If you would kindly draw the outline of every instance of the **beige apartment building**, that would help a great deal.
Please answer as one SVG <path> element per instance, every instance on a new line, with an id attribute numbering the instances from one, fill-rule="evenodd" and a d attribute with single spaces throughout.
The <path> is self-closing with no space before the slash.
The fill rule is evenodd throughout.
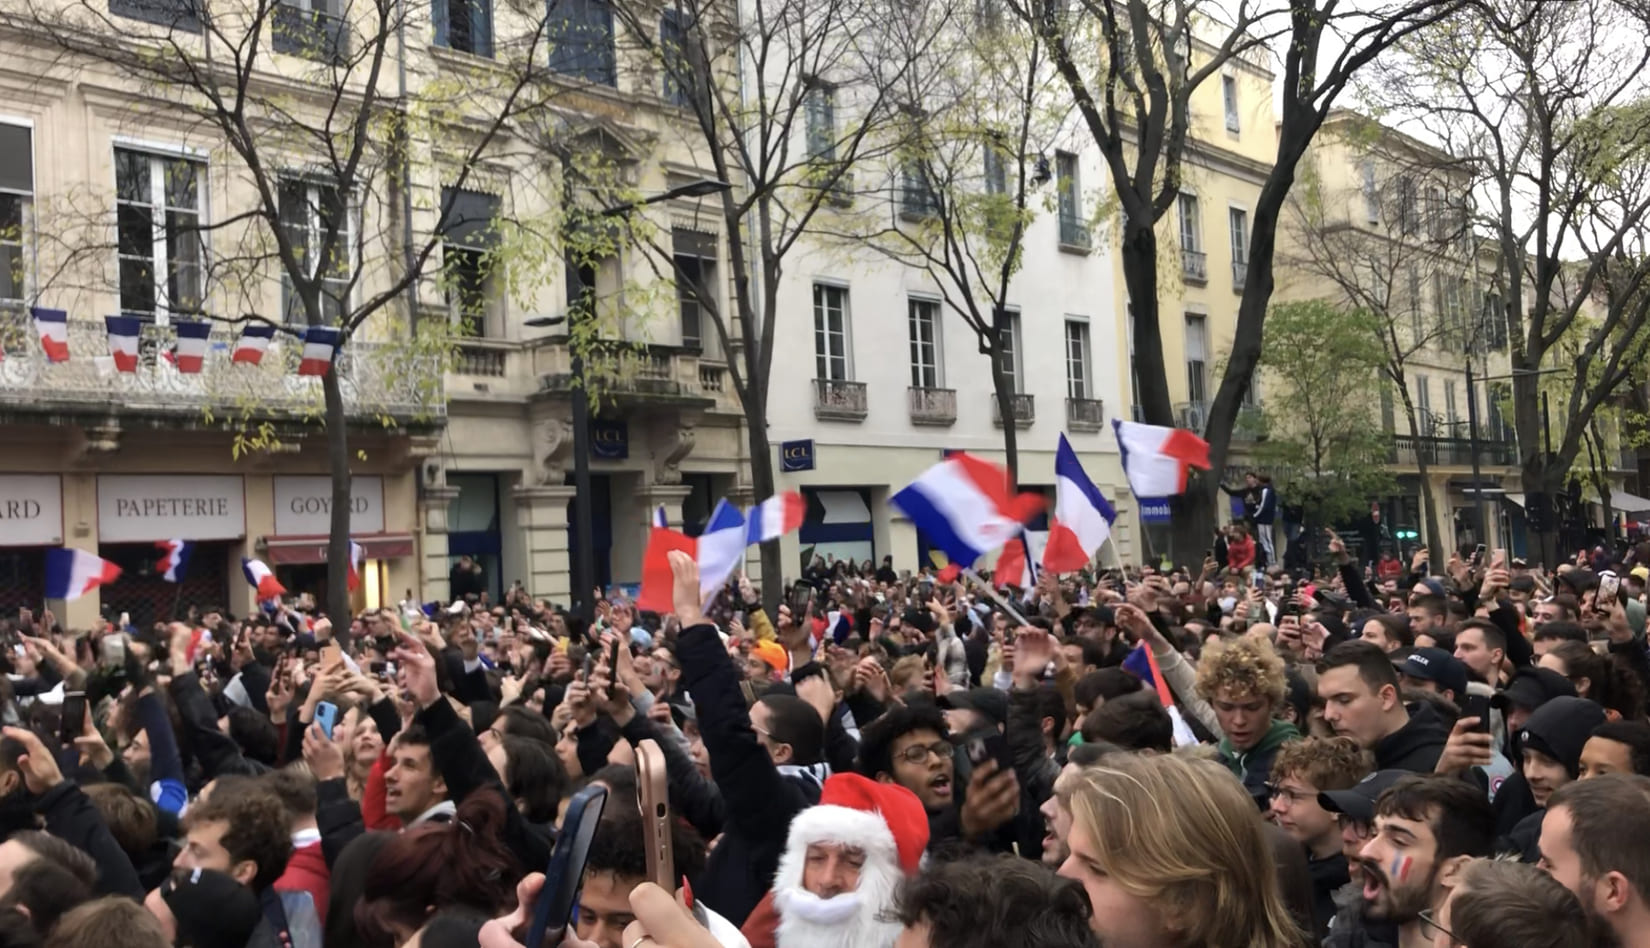
<path id="1" fill-rule="evenodd" d="M 519 578 L 532 593 L 567 600 L 571 380 L 563 327 L 570 278 L 558 258 L 527 274 L 499 267 L 507 221 L 551 220 L 562 194 L 561 154 L 601 156 L 662 238 L 700 263 L 706 283 L 726 282 L 725 239 L 694 199 L 649 200 L 708 173 L 671 127 L 682 115 L 657 71 L 616 51 L 611 13 L 600 3 L 564 3 L 552 29 L 581 39 L 548 58 L 552 99 L 529 120 L 511 122 L 480 152 L 477 115 L 429 106 L 438 97 L 463 93 L 482 103 L 537 26 L 486 0 L 408 2 L 404 37 L 374 37 L 363 6 L 346 22 L 336 0 L 262 0 L 247 7 L 267 16 L 257 68 L 248 70 L 248 100 L 265 111 L 249 123 L 265 166 L 259 173 L 175 89 L 146 82 L 97 49 L 75 54 L 44 26 L 65 10 L 111 51 L 167 42 L 200 56 L 237 24 L 202 26 L 194 0 L 20 0 L 0 16 L 0 441 L 0 611 L 39 605 L 45 549 L 63 544 L 93 551 L 122 565 L 122 579 L 59 610 L 75 626 L 124 610 L 139 622 L 168 616 L 176 603 L 252 608 L 241 557 L 262 557 L 292 589 L 324 593 L 329 471 L 317 381 L 297 375 L 303 317 L 272 253 L 259 184 L 278 190 L 279 226 L 325 273 L 322 310 L 332 319 L 373 302 L 406 273 L 408 249 L 433 248 L 422 278 L 405 293 L 388 294 L 334 363 L 350 424 L 353 535 L 368 557 L 358 606 L 446 596 L 452 555 L 476 555 L 496 592 Z M 676 523 L 738 487 L 742 441 L 720 363 L 683 302 L 640 261 L 618 256 L 583 274 L 625 345 L 592 369 L 606 390 L 592 427 L 600 582 L 635 582 L 649 511 L 662 504 Z M 323 137 L 302 134 L 361 101 L 364 43 L 381 44 L 380 95 L 404 96 L 419 119 L 400 166 L 378 142 L 364 154 L 379 162 L 348 195 L 327 180 Z M 181 373 L 171 356 L 178 321 L 212 319 L 208 354 L 200 373 Z M 231 362 L 244 313 L 278 325 L 277 337 L 258 367 Z M 137 316 L 142 330 L 136 371 L 115 369 L 104 316 Z M 30 316 L 35 307 L 66 312 L 69 361 L 49 362 Z M 197 541 L 184 584 L 166 584 L 154 571 L 156 540 Z M 415 328 L 447 321 L 464 337 L 445 379 L 438 348 L 417 344 Z M 320 236 L 335 230 L 349 251 L 321 261 Z"/>

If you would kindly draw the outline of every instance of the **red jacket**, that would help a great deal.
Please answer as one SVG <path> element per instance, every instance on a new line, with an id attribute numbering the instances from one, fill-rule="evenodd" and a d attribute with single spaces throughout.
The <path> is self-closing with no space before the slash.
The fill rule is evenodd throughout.
<path id="1" fill-rule="evenodd" d="M 1246 536 L 1240 540 L 1229 540 L 1227 544 L 1227 563 L 1229 568 L 1233 570 L 1242 570 L 1252 567 L 1255 563 L 1255 544 L 1253 539 Z"/>
<path id="2" fill-rule="evenodd" d="M 276 880 L 274 887 L 277 892 L 308 892 L 311 896 L 321 923 L 325 925 L 330 889 L 330 874 L 322 850 L 319 839 L 294 849 L 282 876 Z"/>

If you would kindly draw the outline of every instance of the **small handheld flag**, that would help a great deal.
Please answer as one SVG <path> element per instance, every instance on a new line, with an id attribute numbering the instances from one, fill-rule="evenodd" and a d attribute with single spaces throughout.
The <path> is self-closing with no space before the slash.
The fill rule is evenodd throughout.
<path id="1" fill-rule="evenodd" d="M 1000 547 L 1019 534 L 1024 524 L 1047 506 L 1043 496 L 1031 493 L 1011 494 L 1006 469 L 959 451 L 933 466 L 890 499 L 934 545 L 955 562 L 967 567 L 985 554 Z"/>
<path id="2" fill-rule="evenodd" d="M 361 583 L 360 576 L 360 570 L 365 558 L 363 546 L 352 539 L 349 544 L 349 557 L 347 579 L 347 589 L 352 592 L 358 589 Z"/>
<path id="3" fill-rule="evenodd" d="M 155 567 L 165 581 L 173 583 L 181 582 L 194 544 L 182 539 L 170 539 L 156 542 L 156 546 L 163 554 Z"/>
<path id="4" fill-rule="evenodd" d="M 114 581 L 121 575 L 121 569 L 115 564 L 86 551 L 70 548 L 55 548 L 46 551 L 45 570 L 45 595 L 47 599 L 75 600 L 91 590 Z"/>
<path id="5" fill-rule="evenodd" d="M 1071 572 L 1085 568 L 1109 537 L 1111 525 L 1116 520 L 1116 511 L 1086 474 L 1065 435 L 1061 433 L 1055 461 L 1056 508 L 1042 562 L 1043 569 L 1058 572 Z"/>
<path id="6" fill-rule="evenodd" d="M 1187 467 L 1195 467 L 1207 471 L 1210 467 L 1208 443 L 1190 431 L 1180 429 L 1113 420 L 1113 427 L 1120 447 L 1123 469 L 1135 496 L 1162 497 L 1184 493 L 1187 485 Z"/>
<path id="7" fill-rule="evenodd" d="M 799 528 L 805 518 L 806 504 L 799 492 L 787 491 L 764 500 L 749 512 L 747 527 L 747 545 L 773 540 Z"/>
<path id="8" fill-rule="evenodd" d="M 255 587 L 259 601 L 277 598 L 286 593 L 286 589 L 278 580 L 268 566 L 258 559 L 250 558 L 243 558 L 243 573 L 250 584 Z"/>
<path id="9" fill-rule="evenodd" d="M 658 528 L 668 528 L 669 524 L 666 506 L 660 505 L 655 509 L 651 526 Z"/>

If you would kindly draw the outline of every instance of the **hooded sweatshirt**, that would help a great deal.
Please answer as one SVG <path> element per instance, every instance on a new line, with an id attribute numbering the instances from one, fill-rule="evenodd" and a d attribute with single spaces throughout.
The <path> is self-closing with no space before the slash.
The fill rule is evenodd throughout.
<path id="1" fill-rule="evenodd" d="M 1265 808 L 1270 799 L 1265 784 L 1270 778 L 1273 761 L 1277 751 L 1283 744 L 1300 738 L 1300 733 L 1294 725 L 1285 721 L 1274 719 L 1267 731 L 1255 745 L 1246 751 L 1238 751 L 1233 747 L 1229 738 L 1223 738 L 1218 745 L 1222 760 L 1239 779 L 1260 807 Z"/>
<path id="2" fill-rule="evenodd" d="M 1519 734 L 1522 748 L 1538 752 L 1561 763 L 1572 781 L 1578 777 L 1580 755 L 1592 732 L 1607 719 L 1603 708 L 1594 702 L 1578 697 L 1561 696 L 1550 700 L 1534 711 Z M 1533 863 L 1539 859 L 1539 836 L 1545 809 L 1525 816 L 1497 846 L 1499 852 L 1517 854 L 1523 862 Z"/>
<path id="3" fill-rule="evenodd" d="M 1418 773 L 1433 773 L 1448 738 L 1450 728 L 1429 705 L 1420 704 L 1411 711 L 1409 721 L 1399 730 L 1378 741 L 1373 750 L 1378 770 L 1395 769 Z"/>

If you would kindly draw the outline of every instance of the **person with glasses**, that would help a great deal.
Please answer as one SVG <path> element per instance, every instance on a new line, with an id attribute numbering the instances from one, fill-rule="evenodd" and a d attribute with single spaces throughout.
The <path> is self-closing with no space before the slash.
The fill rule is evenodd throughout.
<path id="1" fill-rule="evenodd" d="M 1342 849 L 1342 831 L 1335 814 L 1320 805 L 1319 793 L 1351 788 L 1373 769 L 1373 758 L 1349 738 L 1309 738 L 1282 746 L 1274 759 L 1270 781 L 1265 785 L 1269 796 L 1269 815 L 1273 822 L 1304 848 L 1313 891 L 1313 917 L 1316 936 L 1323 937 L 1336 913 L 1336 894 L 1349 883 L 1348 860 Z"/>
<path id="2" fill-rule="evenodd" d="M 1362 878 L 1361 903 L 1355 917 L 1339 914 L 1324 943 L 1327 948 L 1349 948 L 1383 943 L 1406 947 L 1427 944 L 1420 913 L 1437 909 L 1456 882 L 1461 869 L 1471 858 L 1490 856 L 1494 847 L 1495 815 L 1484 793 L 1472 782 L 1441 775 L 1405 775 L 1380 793 L 1373 805 L 1373 834 L 1356 855 Z M 1334 802 L 1358 790 L 1382 778 L 1378 773 L 1351 790 L 1320 795 Z M 1351 817 L 1363 815 L 1356 808 Z"/>
<path id="3" fill-rule="evenodd" d="M 1514 944 L 1523 948 L 1588 948 L 1600 944 L 1598 927 L 1587 916 L 1576 896 L 1541 870 L 1529 864 L 1474 858 L 1461 869 L 1455 885 L 1437 912 L 1421 912 L 1421 930 L 1431 948 L 1500 948 Z"/>

